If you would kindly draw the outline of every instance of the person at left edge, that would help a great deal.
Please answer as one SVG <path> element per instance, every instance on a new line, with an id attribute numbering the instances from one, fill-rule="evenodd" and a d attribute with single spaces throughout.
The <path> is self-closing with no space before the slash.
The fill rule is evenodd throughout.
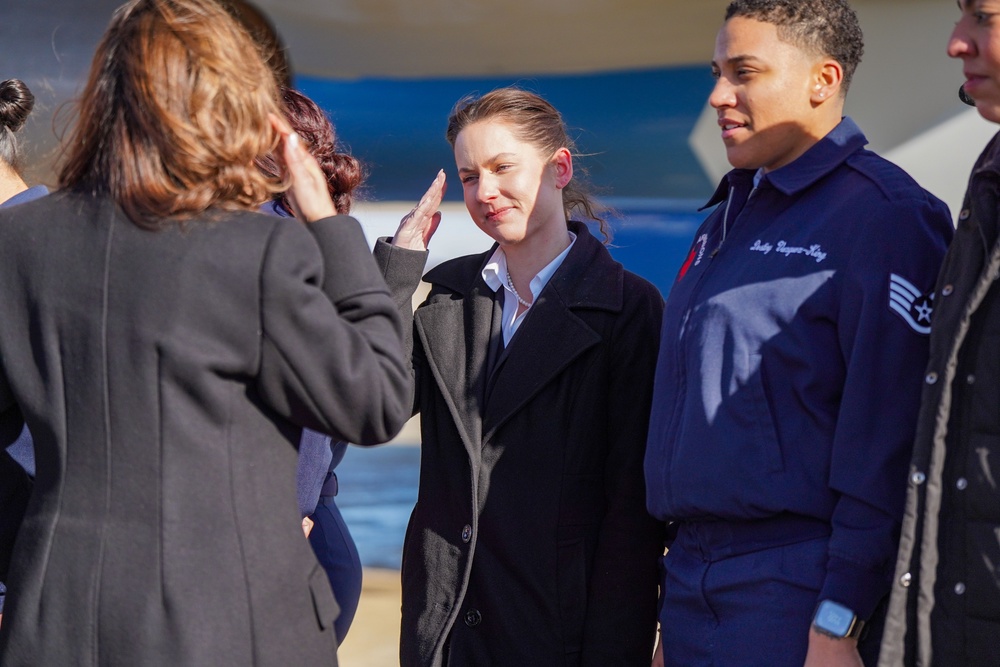
<path id="1" fill-rule="evenodd" d="M 28 187 L 21 174 L 22 151 L 17 135 L 34 107 L 34 96 L 26 84 L 18 79 L 10 79 L 0 83 L 0 209 L 34 200 L 48 194 L 48 189 L 43 185 Z M 30 433 L 26 426 L 16 436 L 14 442 L 5 447 L 10 439 L 7 433 L 0 443 L 0 466 L 8 467 L 15 464 L 24 469 L 24 474 L 11 467 L 14 478 L 9 489 L 0 489 L 0 495 L 14 494 L 16 486 L 27 482 L 26 478 L 34 475 L 34 456 Z M 6 589 L 0 580 L 0 620 L 2 616 Z M 0 533 L 6 528 L 0 526 Z"/>
<path id="2" fill-rule="evenodd" d="M 765 667 L 874 664 L 902 516 L 907 463 L 912 446 L 928 344 L 934 280 L 953 231 L 948 208 L 895 166 L 863 147 L 868 142 L 857 125 L 843 114 L 848 85 L 861 56 L 863 38 L 856 14 L 844 0 L 736 0 L 729 5 L 716 42 L 712 68 L 717 81 L 709 99 L 732 167 L 709 202 L 715 208 L 701 227 L 666 301 L 646 457 L 648 505 L 654 516 L 674 522 L 676 536 L 663 560 L 665 576 L 660 621 L 664 662 L 685 667 L 732 665 Z"/>

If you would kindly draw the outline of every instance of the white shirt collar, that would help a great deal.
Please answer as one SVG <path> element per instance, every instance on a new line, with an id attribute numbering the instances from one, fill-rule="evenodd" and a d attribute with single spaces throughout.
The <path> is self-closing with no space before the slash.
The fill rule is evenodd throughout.
<path id="1" fill-rule="evenodd" d="M 482 277 L 489 287 L 495 292 L 502 287 L 508 290 L 511 296 L 514 296 L 507 283 L 507 262 L 502 247 L 498 247 L 491 256 L 482 271 Z M 570 242 L 566 249 L 557 256 L 548 264 L 538 272 L 529 285 L 532 295 L 532 302 L 538 295 L 565 259 L 573 245 L 577 237 L 574 232 L 568 231 Z"/>
<path id="2" fill-rule="evenodd" d="M 498 247 L 482 270 L 482 276 L 487 285 L 495 292 L 502 288 L 506 290 L 503 307 L 502 324 L 502 333 L 504 341 L 504 346 L 508 344 L 530 310 L 530 307 L 518 315 L 518 301 L 513 291 L 507 281 L 507 266 L 506 257 L 502 249 Z M 533 304 L 547 283 L 565 260 L 577 238 L 576 234 L 569 231 L 570 242 L 566 249 L 562 252 L 540 271 L 536 275 L 530 282 L 529 287 L 531 291 Z"/>

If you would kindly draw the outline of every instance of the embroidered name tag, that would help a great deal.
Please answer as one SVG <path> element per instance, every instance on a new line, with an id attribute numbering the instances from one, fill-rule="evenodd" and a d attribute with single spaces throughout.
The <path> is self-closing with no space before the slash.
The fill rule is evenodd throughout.
<path id="1" fill-rule="evenodd" d="M 827 253 L 823 251 L 819 244 L 813 244 L 808 247 L 794 246 L 790 246 L 784 241 L 778 241 L 776 245 L 756 240 L 750 248 L 751 251 L 760 252 L 766 255 L 774 252 L 788 257 L 792 255 L 800 255 L 814 259 L 819 264 L 827 258 Z"/>
<path id="2" fill-rule="evenodd" d="M 925 295 L 911 283 L 897 274 L 890 274 L 889 307 L 895 312 L 916 332 L 924 335 L 929 334 L 933 307 L 934 294 Z"/>

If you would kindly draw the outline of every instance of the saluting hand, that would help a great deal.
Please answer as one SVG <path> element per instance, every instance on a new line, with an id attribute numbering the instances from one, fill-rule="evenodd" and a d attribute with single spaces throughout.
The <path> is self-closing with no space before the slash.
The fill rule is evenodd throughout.
<path id="1" fill-rule="evenodd" d="M 432 237 L 437 229 L 442 217 L 439 208 L 446 190 L 446 176 L 444 170 L 440 170 L 429 188 L 425 193 L 418 204 L 403 218 L 392 240 L 392 245 L 413 250 L 426 250 Z"/>

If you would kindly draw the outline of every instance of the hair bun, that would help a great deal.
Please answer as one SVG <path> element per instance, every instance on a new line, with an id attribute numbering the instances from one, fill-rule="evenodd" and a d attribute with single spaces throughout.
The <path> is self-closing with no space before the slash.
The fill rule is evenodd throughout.
<path id="1" fill-rule="evenodd" d="M 0 124 L 14 132 L 16 132 L 22 128 L 33 109 L 35 98 L 25 83 L 17 79 L 10 79 L 0 82 Z"/>

